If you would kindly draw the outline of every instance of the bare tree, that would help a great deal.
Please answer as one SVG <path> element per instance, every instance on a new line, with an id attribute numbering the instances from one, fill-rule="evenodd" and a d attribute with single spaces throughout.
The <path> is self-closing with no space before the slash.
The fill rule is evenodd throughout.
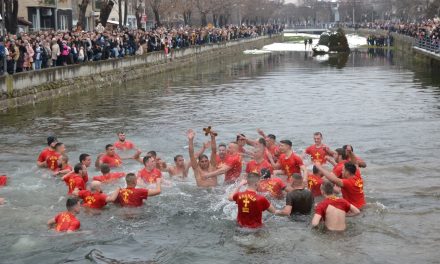
<path id="1" fill-rule="evenodd" d="M 162 26 L 161 17 L 161 15 L 165 13 L 170 4 L 170 0 L 147 0 L 153 12 L 155 19 L 156 26 L 158 27 Z"/>
<path id="2" fill-rule="evenodd" d="M 87 7 L 89 4 L 89 0 L 82 0 L 80 4 L 79 5 L 79 12 L 77 26 L 77 30 L 81 30 L 85 29 L 86 22 L 86 18 L 85 14 L 86 14 Z"/>
<path id="3" fill-rule="evenodd" d="M 100 13 L 100 15 L 99 19 L 101 24 L 105 27 L 107 23 L 109 17 L 112 9 L 114 5 L 114 3 L 112 0 L 108 0 L 104 2 L 103 1 Z"/>
<path id="4" fill-rule="evenodd" d="M 5 14 L 4 21 L 7 32 L 14 34 L 16 34 L 18 25 L 17 14 L 18 16 L 18 7 L 19 5 L 18 0 L 2 0 L 4 1 L 5 9 Z"/>
<path id="5" fill-rule="evenodd" d="M 118 0 L 118 16 L 119 28 L 122 28 L 123 26 L 122 21 L 123 23 L 122 10 L 122 0 Z"/>
<path id="6" fill-rule="evenodd" d="M 124 28 L 127 24 L 127 20 L 128 10 L 128 0 L 124 0 L 124 17 L 123 22 Z"/>
<path id="7" fill-rule="evenodd" d="M 172 0 L 171 3 L 172 8 L 173 6 L 173 10 L 177 12 L 182 14 L 185 26 L 186 25 L 191 25 L 192 23 L 192 13 L 196 6 L 196 0 Z"/>
<path id="8" fill-rule="evenodd" d="M 142 28 L 142 22 L 143 8 L 143 0 L 137 0 L 135 6 L 135 15 L 138 29 Z"/>

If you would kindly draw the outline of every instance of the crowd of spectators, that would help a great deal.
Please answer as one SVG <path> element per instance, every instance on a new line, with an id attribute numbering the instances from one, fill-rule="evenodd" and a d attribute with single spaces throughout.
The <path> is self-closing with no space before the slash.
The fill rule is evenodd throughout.
<path id="1" fill-rule="evenodd" d="M 121 58 L 127 56 L 141 55 L 150 52 L 163 51 L 167 54 L 174 49 L 180 49 L 192 46 L 232 41 L 245 38 L 252 38 L 260 36 L 276 34 L 283 31 L 283 27 L 278 25 L 239 26 L 229 26 L 221 28 L 203 27 L 157 28 L 148 31 L 140 30 L 106 30 L 99 24 L 95 31 L 85 32 L 62 32 L 48 31 L 2 36 L 0 40 L 0 63 L 6 57 L 7 63 L 7 73 L 12 74 L 25 71 L 36 70 L 51 67 L 62 66 L 93 61 L 105 60 L 113 58 Z M 0 71 L 4 72 L 3 62 L 0 65 Z"/>

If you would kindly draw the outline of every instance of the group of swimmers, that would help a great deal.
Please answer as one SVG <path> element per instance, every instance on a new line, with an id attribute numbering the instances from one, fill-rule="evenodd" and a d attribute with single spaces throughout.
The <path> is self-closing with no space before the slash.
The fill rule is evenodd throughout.
<path id="1" fill-rule="evenodd" d="M 236 139 L 228 144 L 216 144 L 217 133 L 209 127 L 203 130 L 204 135 L 210 137 L 210 141 L 204 143 L 201 149 L 195 152 L 194 146 L 195 132 L 191 129 L 187 131 L 189 159 L 187 163 L 182 155 L 175 156 L 173 165 L 168 164 L 158 157 L 156 151 L 149 151 L 143 157 L 141 151 L 130 141 L 126 139 L 124 132 L 117 132 L 118 140 L 113 144 L 106 145 L 105 152 L 98 155 L 94 166 L 101 171 L 102 175 L 93 177 L 89 184 L 88 168 L 92 165 L 91 155 L 83 153 L 79 157 L 79 163 L 72 167 L 66 154 L 65 146 L 53 136 L 47 138 L 48 147 L 41 152 L 37 161 L 38 166 L 53 171 L 53 175 L 61 178 L 66 184 L 69 197 L 66 203 L 67 211 L 60 213 L 48 221 L 48 225 L 58 231 L 72 232 L 80 229 L 80 223 L 76 216 L 80 211 L 81 206 L 91 211 L 100 210 L 109 203 L 114 203 L 124 207 L 139 207 L 149 197 L 159 195 L 161 191 L 163 172 L 169 173 L 170 178 L 187 179 L 191 167 L 198 187 L 205 188 L 218 186 L 219 176 L 224 175 L 224 185 L 237 184 L 235 190 L 227 198 L 238 205 L 237 224 L 246 228 L 258 228 L 262 226 L 262 212 L 267 211 L 276 215 L 285 216 L 314 213 L 311 225 L 316 228 L 322 222 L 328 230 L 339 231 L 346 229 L 345 217 L 359 214 L 365 203 L 362 178 L 360 169 L 366 167 L 366 163 L 354 154 L 353 147 L 349 145 L 333 150 L 322 142 L 322 134 L 318 132 L 314 133 L 314 144 L 308 147 L 301 156 L 293 152 L 291 140 L 276 141 L 276 136 L 272 134 L 266 135 L 262 130 L 258 129 L 259 138 L 254 140 L 242 134 L 237 135 Z M 126 159 L 131 159 L 143 164 L 143 168 L 136 173 L 111 172 L 112 168 L 120 167 Z M 125 177 L 126 187 L 117 189 L 108 195 L 102 192 L 101 186 L 118 180 Z M 280 210 L 271 205 L 270 199 L 285 199 L 287 204 Z M 310 155 L 311 163 L 308 168 L 302 160 Z M 322 200 L 315 206 L 315 198 L 323 196 Z M 211 147 L 210 157 L 203 153 Z M 130 150 L 135 151 L 134 155 L 128 155 Z M 329 165 L 333 166 L 332 170 L 328 169 Z M 242 175 L 243 166 L 246 173 Z"/>

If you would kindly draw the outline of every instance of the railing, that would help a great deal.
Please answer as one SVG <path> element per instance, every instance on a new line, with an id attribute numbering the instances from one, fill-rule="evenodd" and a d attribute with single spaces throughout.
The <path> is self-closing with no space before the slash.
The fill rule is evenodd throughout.
<path id="1" fill-rule="evenodd" d="M 427 51 L 432 52 L 438 54 L 440 53 L 440 44 L 438 41 L 429 39 L 416 39 L 415 44 L 416 47 L 423 49 Z"/>

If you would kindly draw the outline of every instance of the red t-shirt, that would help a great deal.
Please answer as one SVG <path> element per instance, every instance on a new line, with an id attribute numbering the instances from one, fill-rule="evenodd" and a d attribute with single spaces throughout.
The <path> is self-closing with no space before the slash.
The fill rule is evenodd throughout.
<path id="1" fill-rule="evenodd" d="M 343 169 L 345 165 L 348 161 L 346 160 L 344 160 L 336 164 L 334 168 L 333 167 L 333 172 L 338 178 L 342 178 L 342 175 Z M 361 177 L 361 173 L 359 168 L 357 168 L 356 171 L 355 176 Z"/>
<path id="2" fill-rule="evenodd" d="M 335 196 L 330 196 L 332 197 L 328 197 L 318 204 L 315 209 L 315 213 L 322 216 L 322 218 L 325 222 L 325 219 L 326 211 L 329 205 L 330 205 L 347 213 L 348 212 L 350 211 L 350 203 L 346 200 L 342 198 L 339 198 Z"/>
<path id="3" fill-rule="evenodd" d="M 225 164 L 226 157 L 225 159 L 221 159 L 219 155 L 217 153 L 216 155 L 216 163 L 217 167 L 219 167 L 224 164 Z"/>
<path id="4" fill-rule="evenodd" d="M 364 195 L 363 186 L 363 181 L 362 177 L 356 175 L 346 179 L 342 179 L 343 185 L 341 188 L 341 190 L 343 198 L 347 200 L 347 201 L 355 206 L 360 209 L 366 204 Z"/>
<path id="5" fill-rule="evenodd" d="M 229 166 L 230 168 L 225 174 L 225 182 L 228 183 L 234 182 L 237 178 L 239 178 L 241 173 L 242 167 L 242 158 L 240 154 L 237 154 L 233 155 L 227 155 L 225 159 L 225 165 Z"/>
<path id="6" fill-rule="evenodd" d="M 95 209 L 100 209 L 104 207 L 107 204 L 106 199 L 107 198 L 106 194 L 100 193 L 92 193 L 91 191 L 87 190 L 81 190 L 78 194 L 78 195 L 83 201 L 83 206 Z"/>
<path id="7" fill-rule="evenodd" d="M 286 187 L 286 184 L 279 178 L 271 178 L 263 180 L 259 182 L 257 191 L 262 192 L 267 192 L 273 197 L 277 199 L 282 199 L 283 197 L 283 191 Z"/>
<path id="8" fill-rule="evenodd" d="M 105 163 L 109 165 L 109 167 L 117 167 L 121 166 L 122 162 L 122 160 L 119 155 L 115 153 L 114 156 L 103 155 L 100 160 L 101 163 Z"/>
<path id="9" fill-rule="evenodd" d="M 0 178 L 0 186 L 5 186 L 7 182 L 7 176 L 5 175 L 1 175 Z"/>
<path id="10" fill-rule="evenodd" d="M 125 176 L 126 174 L 123 172 L 111 172 L 105 175 L 95 176 L 93 178 L 94 181 L 99 181 L 104 183 L 109 182 L 111 182 L 119 179 Z"/>
<path id="11" fill-rule="evenodd" d="M 301 158 L 297 155 L 293 153 L 287 158 L 285 154 L 281 154 L 278 160 L 279 164 L 281 165 L 281 169 L 285 175 L 289 177 L 289 178 L 295 173 L 299 173 L 301 172 L 300 168 L 303 164 L 303 162 Z"/>
<path id="12" fill-rule="evenodd" d="M 315 146 L 317 145 L 312 145 L 307 148 L 306 147 L 305 153 L 306 153 L 311 156 L 312 161 L 314 162 L 318 162 L 322 164 L 325 164 L 327 160 L 326 161 L 327 152 L 323 149 L 327 146 L 323 145 L 319 148 Z"/>
<path id="13" fill-rule="evenodd" d="M 46 160 L 47 168 L 48 168 L 54 171 L 58 168 L 58 160 L 61 156 L 60 154 L 50 148 L 45 148 L 40 154 L 38 158 L 39 163 L 40 162 L 45 162 Z"/>
<path id="14" fill-rule="evenodd" d="M 129 150 L 134 148 L 134 144 L 130 141 L 126 140 L 124 141 L 125 142 L 117 141 L 113 144 L 115 148 L 117 148 L 119 150 Z"/>
<path id="15" fill-rule="evenodd" d="M 271 153 L 274 159 L 274 162 L 276 162 L 280 155 L 280 151 L 278 146 L 277 145 L 273 145 L 270 147 L 268 147 L 269 152 Z"/>
<path id="16" fill-rule="evenodd" d="M 323 179 L 319 176 L 313 174 L 309 174 L 311 175 L 308 175 L 308 187 L 309 189 L 312 193 L 314 197 L 317 197 L 322 195 L 321 190 L 320 188 L 323 182 Z"/>
<path id="17" fill-rule="evenodd" d="M 132 207 L 138 207 L 143 205 L 143 200 L 145 199 L 146 200 L 148 196 L 148 189 L 140 188 L 126 188 L 120 190 L 117 198 L 115 202 L 115 203 L 119 203 L 121 206 Z"/>
<path id="18" fill-rule="evenodd" d="M 82 176 L 78 174 L 74 173 L 68 175 L 64 180 L 66 184 L 68 187 L 68 194 L 72 194 L 73 190 L 76 188 L 78 188 L 80 190 L 85 190 L 85 183 Z"/>
<path id="19" fill-rule="evenodd" d="M 260 163 L 256 163 L 258 162 L 254 160 L 251 160 L 247 163 L 246 168 L 246 173 L 255 173 L 261 176 L 261 170 L 264 169 L 268 169 L 270 172 L 272 176 L 273 173 L 273 168 L 271 164 L 266 160 L 264 160 Z"/>
<path id="20" fill-rule="evenodd" d="M 253 228 L 257 228 L 262 226 L 262 213 L 270 207 L 270 202 L 263 196 L 257 194 L 253 191 L 247 190 L 246 191 L 233 194 L 233 199 L 238 206 L 238 211 L 237 220 L 238 224 L 242 227 Z"/>
<path id="21" fill-rule="evenodd" d="M 142 178 L 146 183 L 155 183 L 157 178 L 161 178 L 162 174 L 161 171 L 156 168 L 155 167 L 152 171 L 148 171 L 145 167 L 138 172 L 138 177 Z"/>
<path id="22" fill-rule="evenodd" d="M 71 213 L 67 211 L 65 212 L 59 213 L 55 218 L 56 225 L 55 230 L 59 232 L 71 231 L 75 231 L 79 229 L 80 227 L 80 221 Z"/>

